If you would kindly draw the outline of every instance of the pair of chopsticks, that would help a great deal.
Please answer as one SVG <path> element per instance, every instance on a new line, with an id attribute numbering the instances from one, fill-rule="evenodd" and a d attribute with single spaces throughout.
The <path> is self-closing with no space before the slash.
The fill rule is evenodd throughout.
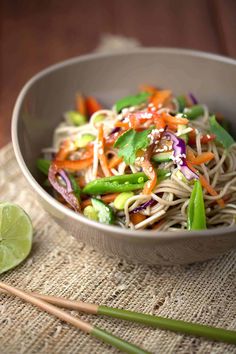
<path id="1" fill-rule="evenodd" d="M 52 296 L 26 292 L 25 292 L 0 281 L 0 289 L 9 294 L 14 295 L 28 302 L 53 315 L 64 321 L 73 325 L 83 331 L 127 353 L 134 354 L 143 354 L 148 352 L 101 329 L 101 328 L 91 325 L 90 323 L 77 318 L 60 309 L 57 306 L 72 310 L 75 310 L 91 314 L 103 315 L 139 323 L 154 327 L 173 331 L 191 335 L 204 337 L 211 340 L 222 341 L 227 343 L 236 344 L 236 331 L 222 329 L 178 320 L 171 319 L 125 310 L 89 303 Z"/>

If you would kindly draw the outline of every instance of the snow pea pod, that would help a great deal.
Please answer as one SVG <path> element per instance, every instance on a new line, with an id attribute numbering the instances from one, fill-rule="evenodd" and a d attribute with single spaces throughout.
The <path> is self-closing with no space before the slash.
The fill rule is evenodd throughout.
<path id="1" fill-rule="evenodd" d="M 176 98 L 178 105 L 178 112 L 182 113 L 183 112 L 185 107 L 186 107 L 186 100 L 185 96 L 181 95 L 179 96 L 176 97 Z"/>
<path id="2" fill-rule="evenodd" d="M 193 106 L 189 108 L 185 108 L 184 111 L 184 116 L 190 120 L 193 120 L 204 114 L 204 110 L 203 106 L 199 105 L 193 105 Z"/>
<path id="3" fill-rule="evenodd" d="M 125 192 L 144 188 L 143 187 L 148 178 L 143 172 L 139 172 L 141 173 L 129 174 L 100 178 L 89 183 L 83 188 L 83 193 L 88 194 L 102 194 L 120 192 Z"/>
<path id="4" fill-rule="evenodd" d="M 204 202 L 202 188 L 201 183 L 199 180 L 195 180 L 194 186 L 191 194 L 187 212 L 187 224 L 188 230 L 199 230 L 206 229 L 206 219 Z"/>
<path id="5" fill-rule="evenodd" d="M 139 172 L 132 174 L 127 174 L 115 176 L 101 178 L 93 181 L 87 184 L 84 188 L 82 192 L 85 194 L 96 195 L 100 194 L 113 193 L 117 193 L 128 192 L 134 190 L 143 189 L 144 185 L 148 178 L 144 172 Z M 158 181 L 162 180 L 170 176 L 170 171 L 161 169 L 157 170 Z"/>
<path id="6" fill-rule="evenodd" d="M 212 116 L 211 116 L 209 120 L 210 124 L 210 129 L 212 133 L 216 136 L 216 140 L 223 145 L 224 148 L 227 149 L 233 144 L 235 143 L 234 139 L 233 138 L 217 121 L 214 115 Z"/>

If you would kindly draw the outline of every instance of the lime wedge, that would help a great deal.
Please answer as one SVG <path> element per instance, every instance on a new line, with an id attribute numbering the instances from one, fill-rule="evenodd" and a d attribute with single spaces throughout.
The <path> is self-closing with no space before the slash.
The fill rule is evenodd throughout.
<path id="1" fill-rule="evenodd" d="M 0 274 L 16 266 L 22 262 L 26 258 L 30 252 L 32 244 L 33 227 L 31 221 L 29 217 L 22 208 L 17 205 L 8 202 L 0 203 Z"/>

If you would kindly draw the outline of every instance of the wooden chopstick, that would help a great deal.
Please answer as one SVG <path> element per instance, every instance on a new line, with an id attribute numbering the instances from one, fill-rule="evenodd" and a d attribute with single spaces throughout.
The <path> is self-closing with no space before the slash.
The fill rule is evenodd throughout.
<path id="1" fill-rule="evenodd" d="M 198 336 L 217 341 L 221 341 L 233 344 L 236 344 L 236 331 L 222 329 L 204 325 L 172 319 L 146 314 L 100 305 L 67 299 L 60 297 L 39 294 L 34 292 L 31 295 L 55 305 L 69 309 L 80 311 L 91 314 L 104 315 L 129 321 L 136 322 L 154 327 L 195 336 Z M 1 282 L 0 287 L 1 289 Z"/>
<path id="2" fill-rule="evenodd" d="M 64 311 L 57 307 L 41 299 L 14 287 L 0 281 L 0 288 L 7 291 L 9 294 L 14 295 L 39 308 L 55 316 L 61 320 L 71 324 L 82 331 L 91 335 L 117 348 L 126 353 L 133 354 L 150 354 L 150 353 L 126 341 L 121 339 L 98 327 L 92 325 L 88 322 L 77 318 Z"/>

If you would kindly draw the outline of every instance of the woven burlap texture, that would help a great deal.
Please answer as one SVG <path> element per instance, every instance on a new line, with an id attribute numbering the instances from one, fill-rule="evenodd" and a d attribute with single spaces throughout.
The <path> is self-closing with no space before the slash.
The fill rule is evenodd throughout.
<path id="1" fill-rule="evenodd" d="M 31 191 L 16 162 L 11 144 L 0 150 L 0 199 L 14 202 L 22 206 L 32 218 L 34 229 L 34 239 L 32 252 L 26 261 L 15 269 L 1 276 L 1 280 L 23 289 L 71 298 L 163 316 L 232 329 L 236 329 L 236 252 L 233 251 L 215 260 L 199 264 L 183 266 L 161 267 L 136 265 L 117 258 L 102 255 L 75 240 L 56 224 L 38 203 L 35 194 Z M 0 354 L 93 354 L 118 353 L 118 351 L 84 334 L 49 315 L 18 299 L 0 294 Z M 103 328 L 154 353 L 236 353 L 235 346 L 213 342 L 198 338 L 190 337 L 109 318 L 82 315 L 82 317 Z"/>

